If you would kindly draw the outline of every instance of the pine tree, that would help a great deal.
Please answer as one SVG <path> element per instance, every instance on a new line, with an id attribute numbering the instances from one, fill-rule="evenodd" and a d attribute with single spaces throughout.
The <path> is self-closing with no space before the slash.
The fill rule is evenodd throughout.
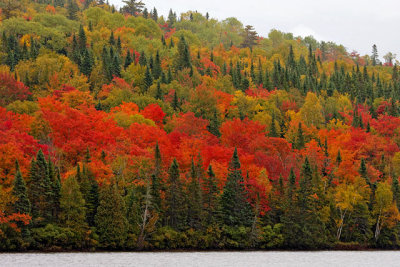
<path id="1" fill-rule="evenodd" d="M 229 226 L 241 226 L 239 225 L 249 226 L 252 224 L 252 220 L 253 214 L 252 209 L 249 203 L 246 198 L 246 192 L 244 184 L 244 180 L 241 171 L 241 167 L 236 147 L 229 165 L 227 180 L 223 190 L 220 203 L 221 207 L 222 219 L 224 223 Z"/>
<path id="2" fill-rule="evenodd" d="M 121 11 L 129 14 L 133 16 L 138 16 L 138 14 L 140 14 L 145 6 L 145 5 L 142 1 L 132 0 L 125 0 L 121 1 L 125 4 L 122 8 Z"/>
<path id="3" fill-rule="evenodd" d="M 175 60 L 175 69 L 177 70 L 181 70 L 187 68 L 191 69 L 191 58 L 189 50 L 189 47 L 183 35 L 182 35 L 178 44 L 178 48 L 177 53 Z"/>
<path id="4" fill-rule="evenodd" d="M 132 60 L 131 55 L 129 51 L 127 51 L 125 60 L 124 65 L 124 69 L 125 69 L 131 65 L 132 64 Z"/>
<path id="5" fill-rule="evenodd" d="M 168 19 L 167 22 L 169 27 L 172 28 L 173 28 L 174 25 L 176 21 L 176 17 L 173 12 L 171 8 L 169 11 Z"/>
<path id="6" fill-rule="evenodd" d="M 126 240 L 127 236 L 127 226 L 126 211 L 125 204 L 116 185 L 112 184 L 103 186 L 100 192 L 99 204 L 95 218 L 96 227 L 99 238 L 100 247 L 110 249 L 115 249 L 122 248 Z"/>
<path id="7" fill-rule="evenodd" d="M 174 159 L 169 170 L 169 174 L 168 183 L 169 187 L 166 193 L 165 199 L 166 203 L 166 209 L 165 213 L 166 221 L 167 225 L 177 230 L 184 230 L 186 223 L 186 203 L 180 179 L 180 173 L 178 164 L 175 158 Z"/>
<path id="8" fill-rule="evenodd" d="M 22 176 L 18 162 L 17 160 L 16 163 L 16 172 L 14 181 L 14 185 L 12 190 L 12 194 L 16 199 L 17 200 L 13 203 L 12 212 L 14 213 L 27 214 L 29 215 L 31 211 L 31 205 L 27 195 L 27 191 L 26 184 Z"/>
<path id="9" fill-rule="evenodd" d="M 153 67 L 152 72 L 152 74 L 155 80 L 159 79 L 161 75 L 162 70 L 160 56 L 158 51 L 157 51 Z"/>
<path id="10" fill-rule="evenodd" d="M 367 184 L 368 184 L 370 187 L 371 183 L 368 176 L 366 164 L 364 157 L 363 159 L 362 157 L 361 161 L 359 171 L 360 176 L 365 179 Z"/>
<path id="11" fill-rule="evenodd" d="M 341 166 L 340 165 L 342 161 L 340 149 L 339 148 L 336 159 L 337 166 Z"/>
<path id="12" fill-rule="evenodd" d="M 144 80 L 144 92 L 147 92 L 149 88 L 150 88 L 153 83 L 153 79 L 149 69 L 149 67 L 146 67 L 145 75 Z"/>
<path id="13" fill-rule="evenodd" d="M 52 201 L 53 194 L 52 189 L 51 182 L 48 171 L 48 166 L 43 153 L 40 149 L 37 155 L 36 161 L 32 161 L 30 172 L 30 182 L 28 191 L 32 209 L 32 215 L 34 222 L 40 223 L 45 222 L 51 222 L 53 218 L 52 217 L 52 210 L 50 205 Z"/>
<path id="14" fill-rule="evenodd" d="M 86 36 L 84 29 L 82 25 L 80 25 L 80 27 L 78 37 L 78 47 L 82 54 L 82 51 L 86 50 L 87 39 Z"/>
<path id="15" fill-rule="evenodd" d="M 218 118 L 217 110 L 214 110 L 213 117 L 212 117 L 208 126 L 208 128 L 209 132 L 218 137 L 222 136 L 221 135 L 220 130 L 220 122 Z"/>
<path id="16" fill-rule="evenodd" d="M 154 171 L 152 175 L 151 191 L 152 199 L 153 204 L 155 209 L 160 212 L 162 208 L 162 205 L 161 190 L 163 186 L 162 183 L 161 170 L 162 172 L 162 161 L 161 154 L 158 143 L 157 143 L 155 148 L 154 161 Z"/>
<path id="17" fill-rule="evenodd" d="M 173 100 L 171 105 L 174 110 L 177 111 L 180 109 L 179 99 L 178 98 L 176 90 L 175 89 L 174 94 Z"/>
<path id="18" fill-rule="evenodd" d="M 193 229 L 197 230 L 201 228 L 203 219 L 203 207 L 201 190 L 199 178 L 199 174 L 197 170 L 192 157 L 190 177 L 190 182 L 187 188 L 187 201 L 188 205 L 187 212 L 188 210 L 187 220 L 188 226 Z"/>
<path id="19" fill-rule="evenodd" d="M 158 21 L 158 13 L 156 8 L 154 7 L 151 18 L 156 22 Z"/>
<path id="20" fill-rule="evenodd" d="M 245 48 L 246 47 L 251 48 L 256 45 L 256 42 L 258 38 L 258 35 L 253 26 L 249 25 L 247 25 L 244 30 L 244 32 L 243 36 L 244 40 L 242 44 L 241 43 L 241 47 Z"/>
<path id="21" fill-rule="evenodd" d="M 208 225 L 212 224 L 216 222 L 217 211 L 218 205 L 218 188 L 216 179 L 215 174 L 212 168 L 212 164 L 211 166 L 210 164 L 207 173 L 207 175 L 203 182 L 203 197 L 204 205 L 206 216 L 206 222 Z"/>
<path id="22" fill-rule="evenodd" d="M 295 144 L 296 149 L 303 149 L 305 145 L 304 135 L 303 134 L 302 124 L 300 121 L 298 128 L 297 136 L 296 141 L 296 146 Z"/>
<path id="23" fill-rule="evenodd" d="M 161 85 L 159 81 L 157 84 L 157 87 L 156 94 L 155 98 L 161 100 L 163 100 L 163 93 L 161 89 Z"/>
<path id="24" fill-rule="evenodd" d="M 139 64 L 142 66 L 147 66 L 147 61 L 146 56 L 144 52 L 145 51 L 142 51 L 139 58 Z"/>
<path id="25" fill-rule="evenodd" d="M 75 0 L 69 0 L 67 8 L 67 17 L 71 20 L 76 20 L 77 18 L 77 13 L 79 10 L 79 8 Z"/>
<path id="26" fill-rule="evenodd" d="M 143 13 L 143 18 L 148 19 L 149 15 L 148 10 L 147 8 L 144 8 Z"/>
<path id="27" fill-rule="evenodd" d="M 278 132 L 277 134 L 275 119 L 275 115 L 273 114 L 271 122 L 271 124 L 269 132 L 269 136 L 272 137 L 279 137 Z"/>

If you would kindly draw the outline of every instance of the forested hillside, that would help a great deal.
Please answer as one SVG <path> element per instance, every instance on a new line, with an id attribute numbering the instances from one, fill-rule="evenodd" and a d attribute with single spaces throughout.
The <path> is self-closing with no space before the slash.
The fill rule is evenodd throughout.
<path id="1" fill-rule="evenodd" d="M 331 42 L 319 42 L 311 37 L 302 38 L 273 29 L 267 37 L 260 37 L 252 26 L 245 26 L 234 17 L 219 21 L 210 15 L 191 11 L 180 15 L 171 10 L 168 16 L 161 16 L 156 9 L 134 0 L 125 0 L 120 10 L 100 0 L 0 0 L 0 250 L 44 250 L 261 249 L 390 248 L 400 247 L 400 188 L 399 184 L 400 168 L 400 74 L 391 52 L 385 56 L 386 63 L 381 64 L 375 44 L 371 55 L 361 56 Z"/>

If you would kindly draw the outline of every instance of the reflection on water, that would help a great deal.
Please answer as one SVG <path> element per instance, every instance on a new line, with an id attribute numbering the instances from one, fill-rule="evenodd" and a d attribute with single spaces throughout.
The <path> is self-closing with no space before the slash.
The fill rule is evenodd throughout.
<path id="1" fill-rule="evenodd" d="M 30 253 L 13 254 L 9 253 L 0 254 L 0 266 L 6 267 L 11 266 L 55 266 L 59 267 L 66 266 L 161 266 L 174 266 L 172 267 L 187 266 L 243 266 L 247 267 L 256 266 L 339 266 L 400 266 L 400 252 L 392 251 L 373 251 L 359 252 L 337 251 L 324 251 L 322 252 L 181 252 L 173 253 L 169 252 L 145 253 L 50 253 L 46 254 Z"/>

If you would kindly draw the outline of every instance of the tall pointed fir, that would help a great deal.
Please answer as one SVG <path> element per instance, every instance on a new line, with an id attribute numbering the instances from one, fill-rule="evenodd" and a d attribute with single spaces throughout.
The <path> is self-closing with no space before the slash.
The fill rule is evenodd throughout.
<path id="1" fill-rule="evenodd" d="M 180 175 L 179 166 L 175 158 L 170 167 L 169 172 L 169 176 L 168 181 L 169 187 L 166 193 L 165 199 L 166 203 L 166 213 L 165 211 L 166 224 L 176 230 L 183 230 L 186 225 L 186 203 L 185 198 L 182 187 L 182 184 L 180 180 Z"/>
<path id="2" fill-rule="evenodd" d="M 99 236 L 99 245 L 101 248 L 112 249 L 121 249 L 126 241 L 127 235 L 127 224 L 125 203 L 118 189 L 116 184 L 112 184 L 103 186 L 100 192 L 99 204 L 95 220 L 97 232 Z"/>
<path id="3" fill-rule="evenodd" d="M 30 176 L 29 190 L 28 191 L 32 209 L 32 215 L 34 224 L 38 224 L 47 223 L 52 221 L 52 213 L 51 204 L 53 195 L 51 182 L 48 171 L 48 166 L 44 155 L 41 149 L 38 153 L 35 161 L 32 161 L 30 172 L 29 176 Z"/>
<path id="4" fill-rule="evenodd" d="M 26 184 L 22 176 L 19 165 L 18 161 L 16 161 L 16 171 L 12 193 L 16 200 L 13 204 L 12 213 L 28 214 L 28 216 L 31 212 L 31 205 L 28 197 L 27 192 Z"/>
<path id="5" fill-rule="evenodd" d="M 175 58 L 175 69 L 177 70 L 181 70 L 186 68 L 190 69 L 191 67 L 191 58 L 189 50 L 189 47 L 183 35 L 182 35 L 178 44 L 178 48 L 176 57 Z"/>
<path id="6" fill-rule="evenodd" d="M 157 143 L 155 147 L 154 154 L 154 170 L 152 175 L 151 188 L 151 192 L 153 205 L 155 209 L 159 212 L 160 212 L 162 208 L 162 204 L 161 191 L 163 186 L 162 183 L 161 170 L 162 172 L 162 161 L 160 149 L 158 143 Z"/>
<path id="7" fill-rule="evenodd" d="M 216 223 L 216 220 L 218 208 L 218 194 L 219 190 L 217 184 L 216 177 L 211 165 L 209 165 L 206 177 L 203 181 L 203 199 L 204 207 L 206 215 L 206 224 L 209 225 Z"/>
<path id="8" fill-rule="evenodd" d="M 252 224 L 252 220 L 253 214 L 251 206 L 247 200 L 246 195 L 246 191 L 244 183 L 244 179 L 242 175 L 240 162 L 239 159 L 237 149 L 235 148 L 232 158 L 229 164 L 228 171 L 228 175 L 227 180 L 222 193 L 220 202 L 221 208 L 221 212 L 223 223 L 229 226 L 242 226 L 240 225 L 249 226 Z"/>
<path id="9" fill-rule="evenodd" d="M 187 200 L 188 206 L 187 210 L 188 212 L 187 221 L 190 228 L 198 230 L 202 227 L 203 215 L 203 209 L 201 189 L 200 184 L 199 177 L 199 173 L 196 167 L 192 157 L 190 177 L 190 182 L 187 188 Z"/>

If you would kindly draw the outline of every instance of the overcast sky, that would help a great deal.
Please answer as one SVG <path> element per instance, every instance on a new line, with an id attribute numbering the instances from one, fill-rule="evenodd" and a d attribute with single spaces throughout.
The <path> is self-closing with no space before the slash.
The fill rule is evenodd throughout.
<path id="1" fill-rule="evenodd" d="M 373 44 L 377 45 L 380 58 L 389 51 L 400 56 L 400 0 L 381 0 L 377 1 L 355 0 L 243 0 L 142 0 L 149 9 L 156 7 L 159 15 L 167 16 L 170 7 L 179 14 L 190 10 L 196 10 L 202 13 L 209 12 L 210 16 L 220 20 L 229 17 L 236 17 L 245 25 L 253 25 L 261 36 L 267 36 L 270 30 L 274 28 L 286 32 L 292 32 L 296 36 L 302 36 L 313 35 L 317 40 L 332 41 L 339 44 L 343 44 L 349 51 L 356 50 L 361 54 L 371 54 Z M 121 6 L 122 0 L 110 0 L 111 3 Z"/>

